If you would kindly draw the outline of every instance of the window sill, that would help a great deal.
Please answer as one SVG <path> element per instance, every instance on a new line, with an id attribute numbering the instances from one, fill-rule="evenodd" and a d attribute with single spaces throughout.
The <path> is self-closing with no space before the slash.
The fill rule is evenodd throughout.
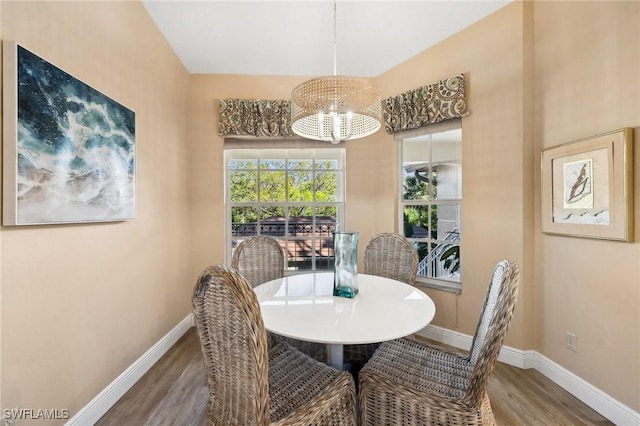
<path id="1" fill-rule="evenodd" d="M 419 277 L 417 282 L 416 280 L 416 286 L 428 288 L 443 291 L 459 294 L 461 294 L 462 290 L 462 284 L 440 280 L 431 280 L 422 278 L 421 280 Z"/>

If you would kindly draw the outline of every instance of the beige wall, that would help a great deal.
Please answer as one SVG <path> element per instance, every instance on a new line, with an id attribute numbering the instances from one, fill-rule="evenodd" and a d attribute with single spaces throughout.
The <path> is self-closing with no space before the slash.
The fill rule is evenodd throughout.
<path id="1" fill-rule="evenodd" d="M 288 97 L 292 88 L 305 78 L 287 77 L 227 75 L 200 75 L 191 75 L 189 90 L 188 125 L 189 150 L 192 154 L 190 166 L 191 212 L 191 221 L 193 228 L 191 250 L 192 270 L 200 271 L 209 265 L 225 262 L 225 231 L 223 138 L 218 135 L 217 119 L 219 112 L 218 100 L 230 98 L 251 99 L 284 99 Z"/>
<path id="2" fill-rule="evenodd" d="M 519 300 L 506 344 L 520 349 L 534 349 L 638 412 L 640 408 L 640 243 L 621 243 L 545 235 L 540 232 L 539 186 L 540 149 L 623 127 L 636 127 L 636 140 L 640 135 L 640 2 L 530 2 L 514 3 L 382 75 L 376 81 L 387 96 L 461 72 L 467 74 L 470 115 L 463 119 L 463 293 L 459 296 L 428 289 L 438 308 L 433 324 L 472 335 L 490 270 L 497 259 L 508 256 L 520 265 L 522 275 Z M 635 173 L 635 223 L 640 224 L 640 179 Z M 578 353 L 566 350 L 566 330 L 578 335 Z M 634 160 L 639 164 L 640 151 L 637 147 Z M 389 158 L 396 152 L 387 146 Z M 634 234 L 639 241 L 640 225 Z"/>
<path id="3" fill-rule="evenodd" d="M 526 91 L 531 82 L 524 82 L 524 70 L 526 33 L 523 24 L 524 4 L 517 3 L 500 10 L 476 24 L 378 77 L 377 82 L 386 97 L 398 93 L 463 72 L 466 77 L 470 114 L 462 119 L 463 143 L 462 266 L 463 291 L 461 295 L 432 290 L 426 291 L 435 301 L 437 308 L 433 324 L 471 335 L 473 335 L 493 268 L 498 261 L 508 258 L 516 262 L 521 269 L 521 283 L 518 303 L 505 344 L 520 348 L 531 348 L 533 344 L 533 322 L 528 319 L 533 307 L 533 276 L 532 261 L 524 256 L 533 250 L 533 221 L 529 213 L 533 208 L 533 172 L 530 164 L 534 139 L 523 131 L 533 118 L 524 114 L 525 108 L 531 100 Z M 390 139 L 385 141 L 386 157 L 395 157 L 396 146 Z M 385 179 L 397 176 L 397 162 L 393 162 Z M 393 203 L 392 194 L 385 194 L 388 198 L 387 203 Z M 367 207 L 363 204 L 360 211 L 364 213 Z"/>
<path id="4" fill-rule="evenodd" d="M 18 227 L 3 227 L 0 234 L 2 244 L 1 261 L 2 408 L 68 408 L 72 415 L 85 405 L 190 312 L 190 293 L 195 282 L 188 260 L 188 154 L 186 140 L 186 99 L 189 75 L 152 22 L 141 2 L 1 2 L 1 39 L 15 41 L 136 112 L 137 190 L 137 219 L 119 223 Z"/>
<path id="5" fill-rule="evenodd" d="M 0 233 L 1 407 L 68 408 L 75 413 L 190 311 L 189 297 L 198 272 L 208 265 L 224 261 L 224 200 L 222 139 L 217 134 L 218 98 L 286 99 L 301 77 L 188 75 L 138 2 L 2 2 L 0 8 L 2 39 L 14 39 L 137 112 L 138 219 L 125 223 L 3 228 Z M 518 306 L 506 344 L 521 349 L 534 349 L 639 412 L 640 408 L 640 261 L 640 243 L 621 243 L 542 235 L 539 226 L 539 151 L 546 147 L 625 126 L 639 128 L 640 70 L 640 3 L 516 2 L 375 79 L 385 97 L 462 72 L 467 75 L 470 115 L 464 118 L 463 292 L 460 296 L 428 289 L 438 308 L 434 324 L 472 335 L 492 269 L 501 258 L 510 258 L 520 265 L 522 277 Z M 378 232 L 396 230 L 397 144 L 382 130 L 371 137 L 347 143 L 347 227 L 360 230 L 363 242 Z M 567 352 L 563 335 L 568 330 L 578 334 L 578 353 Z M 636 223 L 640 223 L 640 183 L 636 172 Z M 634 157 L 640 165 L 639 148 Z"/>
<path id="6" fill-rule="evenodd" d="M 536 2 L 534 10 L 535 32 L 535 134 L 537 147 L 542 149 L 624 127 L 635 127 L 635 242 L 629 243 L 546 235 L 540 232 L 540 219 L 536 218 L 538 282 L 536 289 L 536 349 L 543 354 L 636 411 L 640 411 L 640 144 L 640 2 Z M 565 350 L 565 331 L 577 334 L 578 353 Z M 539 174 L 536 174 L 536 194 L 540 194 Z M 539 199 L 535 206 L 539 212 Z"/>
<path id="7" fill-rule="evenodd" d="M 224 262 L 225 248 L 223 243 L 225 236 L 224 221 L 223 138 L 217 135 L 218 100 L 230 98 L 251 99 L 287 99 L 293 87 L 307 79 L 303 77 L 291 77 L 224 75 L 192 75 L 189 93 L 189 136 L 190 150 L 193 154 L 191 166 L 192 188 L 191 213 L 194 230 L 191 256 L 193 270 L 200 270 L 210 264 Z M 346 227 L 359 230 L 363 241 L 367 240 L 377 232 L 394 229 L 395 206 L 394 195 L 395 186 L 393 181 L 396 155 L 390 138 L 379 132 L 373 136 L 347 144 L 347 173 L 346 177 L 347 197 Z"/>
<path id="8" fill-rule="evenodd" d="M 478 100 L 471 103 L 472 114 L 463 119 L 464 204 L 463 223 L 465 247 L 463 269 L 464 290 L 458 302 L 459 310 L 456 314 L 456 296 L 450 293 L 427 291 L 439 306 L 433 323 L 469 334 L 473 334 L 492 270 L 498 260 L 509 257 L 520 264 L 525 278 L 529 273 L 522 259 L 526 235 L 533 234 L 533 224 L 525 225 L 522 218 L 526 203 L 533 204 L 533 198 L 524 194 L 524 177 L 521 172 L 523 160 L 522 6 L 518 5 L 497 15 L 380 76 L 377 83 L 384 97 L 462 72 L 468 74 L 470 98 Z M 224 221 L 224 192 L 222 157 L 222 138 L 216 134 L 217 99 L 230 98 L 287 99 L 293 86 L 306 79 L 290 77 L 192 75 L 189 99 L 189 137 L 192 152 L 198 153 L 191 168 L 195 189 L 192 204 L 192 222 L 200 231 L 195 237 L 193 256 L 196 269 L 211 263 L 224 261 L 224 247 L 218 243 L 224 239 L 224 229 L 218 225 Z M 362 241 L 366 241 L 376 233 L 396 230 L 397 156 L 397 146 L 392 137 L 381 130 L 372 137 L 347 142 L 347 164 L 346 227 L 360 231 Z M 532 329 L 533 324 L 523 322 L 523 308 L 519 308 L 507 343 L 517 347 L 524 347 L 525 327 Z M 525 307 L 527 289 L 522 289 L 520 305 Z M 478 36 L 491 31 L 492 39 L 488 41 Z M 509 103 L 506 120 L 502 117 L 504 103 Z M 501 160 L 506 157 L 516 159 L 506 164 Z M 497 71 L 493 66 L 495 60 L 502 64 Z M 480 240 L 483 250 L 473 250 Z M 503 78 L 511 84 L 498 84 Z M 501 156 L 493 156 L 491 152 L 501 152 Z M 499 188 L 489 193 L 485 188 Z M 523 280 L 528 287 L 532 280 Z M 526 183 L 532 185 L 531 175 Z"/>

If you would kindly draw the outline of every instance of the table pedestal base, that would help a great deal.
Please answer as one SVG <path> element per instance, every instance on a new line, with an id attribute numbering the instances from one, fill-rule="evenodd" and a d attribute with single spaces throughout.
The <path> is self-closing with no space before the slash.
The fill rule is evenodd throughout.
<path id="1" fill-rule="evenodd" d="M 339 370 L 344 370 L 343 355 L 343 344 L 327 344 L 328 364 L 335 368 Z"/>

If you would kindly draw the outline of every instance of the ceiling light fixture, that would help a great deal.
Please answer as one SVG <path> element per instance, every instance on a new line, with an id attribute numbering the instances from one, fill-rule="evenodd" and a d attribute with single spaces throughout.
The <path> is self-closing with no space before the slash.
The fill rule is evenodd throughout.
<path id="1" fill-rule="evenodd" d="M 334 72 L 333 76 L 320 77 L 309 80 L 294 88 L 291 95 L 291 119 L 293 132 L 305 138 L 326 141 L 336 144 L 344 140 L 366 137 L 376 132 L 381 127 L 381 106 L 380 93 L 372 84 L 369 79 L 356 77 L 337 76 L 336 43 L 336 1 L 334 0 L 333 7 L 333 50 Z"/>

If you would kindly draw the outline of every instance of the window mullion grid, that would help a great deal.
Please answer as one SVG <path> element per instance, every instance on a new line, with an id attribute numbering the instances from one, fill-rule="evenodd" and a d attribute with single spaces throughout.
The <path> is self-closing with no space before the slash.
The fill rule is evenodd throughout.
<path id="1" fill-rule="evenodd" d="M 457 239 L 443 232 L 452 230 L 452 215 L 449 208 L 456 208 L 455 226 L 460 233 L 462 196 L 458 190 L 462 184 L 460 180 L 459 171 L 453 176 L 448 169 L 441 176 L 438 168 L 438 176 L 434 176 L 434 160 L 440 160 L 440 164 L 444 164 L 441 158 L 435 158 L 436 154 L 443 157 L 451 154 L 448 149 L 444 151 L 439 148 L 450 139 L 435 136 L 441 132 L 416 136 L 407 136 L 412 141 L 407 145 L 405 138 L 399 140 L 399 169 L 401 173 L 399 181 L 399 195 L 404 193 L 407 176 L 404 172 L 405 165 L 419 165 L 426 172 L 425 176 L 428 183 L 428 190 L 422 199 L 411 199 L 405 200 L 403 194 L 400 198 L 400 207 L 398 222 L 403 233 L 405 228 L 404 212 L 408 209 L 426 210 L 427 217 L 419 221 L 428 230 L 423 237 L 407 238 L 415 244 L 424 244 L 424 250 L 421 261 L 425 269 L 421 269 L 421 281 L 439 285 L 438 281 L 445 281 L 454 283 L 460 288 L 460 280 L 447 276 L 440 276 L 440 253 L 448 247 L 461 245 L 461 237 L 459 233 Z M 454 192 L 449 195 L 456 195 L 456 198 L 440 198 L 439 193 L 450 194 L 451 184 L 455 185 Z M 443 228 L 438 232 L 439 225 Z M 436 179 L 435 185 L 430 185 Z M 455 180 L 451 183 L 452 175 Z M 462 143 L 459 141 L 453 143 Z"/>
<path id="2" fill-rule="evenodd" d="M 315 250 L 316 244 L 316 216 L 319 209 L 315 206 L 316 200 L 316 159 L 314 154 L 311 163 L 312 187 L 312 204 L 314 204 L 314 207 L 312 207 L 312 222 L 311 243 L 312 251 L 311 249 L 312 259 L 312 270 L 316 270 L 316 265 L 317 255 Z"/>
<path id="3" fill-rule="evenodd" d="M 257 201 L 258 205 L 256 208 L 256 234 L 261 236 L 262 230 L 262 225 L 261 227 L 262 217 L 262 211 L 261 204 L 259 204 L 261 200 L 261 168 L 262 160 L 258 151 L 257 165 L 256 182 L 257 186 L 256 190 L 257 196 Z"/>
<path id="4" fill-rule="evenodd" d="M 284 237 L 284 246 L 288 248 L 290 239 L 289 234 L 290 212 L 290 207 L 288 207 L 289 197 L 289 158 L 288 151 L 285 151 L 284 160 L 284 170 L 285 174 L 284 178 L 285 192 L 285 204 L 284 208 L 285 215 L 283 239 Z M 288 253 L 285 253 L 284 260 L 284 267 L 286 271 L 289 263 L 289 258 Z"/>
<path id="5" fill-rule="evenodd" d="M 312 202 L 291 202 L 289 191 L 289 180 L 291 169 L 288 163 L 289 157 L 289 151 L 285 150 L 283 156 L 285 162 L 284 166 L 285 182 L 285 202 L 279 202 L 262 201 L 262 184 L 264 160 L 259 150 L 256 159 L 257 168 L 256 173 L 256 181 L 257 186 L 256 191 L 257 200 L 249 202 L 231 202 L 231 196 L 228 197 L 229 207 L 231 210 L 235 207 L 250 207 L 256 209 L 256 225 L 257 227 L 256 234 L 262 234 L 263 216 L 263 208 L 268 207 L 285 208 L 285 231 L 283 236 L 287 247 L 292 235 L 288 233 L 291 222 L 291 207 L 307 207 L 312 209 L 311 213 L 312 219 L 310 236 L 311 244 L 311 266 L 314 270 L 318 264 L 316 248 L 319 244 L 320 239 L 316 233 L 318 224 L 317 215 L 320 207 L 327 206 L 331 206 L 335 208 L 337 217 L 342 214 L 343 192 L 341 186 L 339 200 L 331 202 L 318 202 L 315 191 L 317 175 L 320 171 L 316 170 L 317 162 L 314 155 L 309 158 L 305 158 L 305 160 L 310 160 L 312 165 L 311 169 L 312 185 L 313 185 Z M 340 161 L 339 167 L 335 169 L 321 170 L 324 171 L 343 172 L 344 162 Z M 234 169 L 234 171 L 245 171 L 249 172 L 255 170 L 252 168 L 248 169 Z M 285 267 L 288 268 L 289 264 L 288 252 Z M 230 195 L 231 189 L 229 184 L 228 191 Z"/>
<path id="6" fill-rule="evenodd" d="M 427 216 L 428 214 L 427 252 L 427 256 L 430 260 L 428 264 L 427 275 L 429 277 L 433 277 L 435 273 L 434 269 L 433 248 L 432 246 L 433 242 L 432 234 L 433 236 L 432 210 L 434 205 L 433 201 L 436 197 L 434 185 L 432 183 L 432 175 L 433 145 L 433 139 L 432 135 L 428 135 L 428 165 L 426 177 L 427 177 L 428 193 Z"/>

